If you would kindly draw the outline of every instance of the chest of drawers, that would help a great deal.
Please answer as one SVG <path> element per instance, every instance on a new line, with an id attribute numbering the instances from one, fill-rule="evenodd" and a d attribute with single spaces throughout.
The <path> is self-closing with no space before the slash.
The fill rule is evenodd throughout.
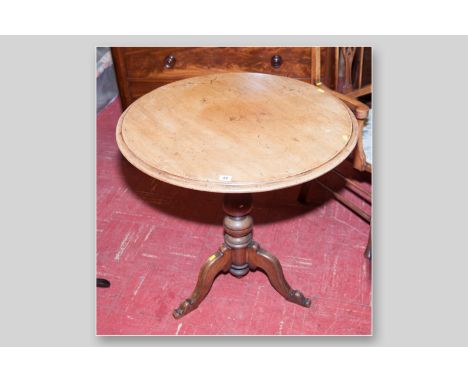
<path id="1" fill-rule="evenodd" d="M 293 78 L 312 83 L 321 82 L 331 89 L 345 93 L 370 83 L 371 79 L 371 48 L 354 48 L 354 59 L 349 60 L 348 48 L 328 47 L 315 48 L 311 47 L 113 47 L 112 54 L 122 103 L 125 108 L 138 98 L 154 89 L 172 82 L 194 76 L 228 72 L 248 72 L 274 74 Z"/>
<path id="2" fill-rule="evenodd" d="M 312 62 L 311 47 L 226 47 L 200 48 L 196 47 L 184 48 L 172 48 L 162 47 L 154 48 L 126 47 L 124 48 L 112 48 L 113 58 L 123 106 L 126 107 L 139 97 L 158 87 L 180 79 L 219 72 L 253 72 L 275 74 L 310 82 Z"/>

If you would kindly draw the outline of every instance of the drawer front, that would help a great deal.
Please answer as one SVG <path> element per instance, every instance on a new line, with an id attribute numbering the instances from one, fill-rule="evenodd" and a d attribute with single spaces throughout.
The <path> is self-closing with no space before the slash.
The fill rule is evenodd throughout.
<path id="1" fill-rule="evenodd" d="M 232 48 L 120 48 L 126 71 L 127 80 L 138 80 L 171 82 L 179 79 L 218 72 L 256 72 L 274 74 L 291 77 L 310 80 L 311 68 L 311 48 L 274 48 L 258 48 L 254 47 L 246 48 Z M 168 60 L 169 55 L 173 57 L 172 61 Z M 272 56 L 281 56 L 276 58 L 272 60 Z"/>
<path id="2" fill-rule="evenodd" d="M 132 102 L 138 98 L 148 93 L 157 88 L 166 85 L 172 81 L 129 81 L 128 84 L 129 94 L 130 98 L 130 102 Z"/>

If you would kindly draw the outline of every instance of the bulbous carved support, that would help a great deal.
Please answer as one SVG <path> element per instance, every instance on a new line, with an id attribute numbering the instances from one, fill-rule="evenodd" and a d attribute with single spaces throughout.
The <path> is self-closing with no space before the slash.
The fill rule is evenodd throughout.
<path id="1" fill-rule="evenodd" d="M 252 239 L 253 219 L 249 214 L 252 209 L 252 198 L 250 194 L 226 194 L 224 201 L 224 210 L 227 214 L 224 219 L 223 223 L 224 229 L 224 242 L 226 246 L 232 250 L 232 262 L 230 270 L 231 274 L 237 277 L 241 277 L 248 273 L 249 269 L 246 250 L 252 244 Z"/>

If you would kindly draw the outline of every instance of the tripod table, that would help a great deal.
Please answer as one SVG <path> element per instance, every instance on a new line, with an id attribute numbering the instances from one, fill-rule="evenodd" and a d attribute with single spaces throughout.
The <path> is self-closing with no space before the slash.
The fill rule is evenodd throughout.
<path id="1" fill-rule="evenodd" d="M 218 273 L 227 271 L 239 278 L 257 268 L 263 269 L 275 289 L 287 300 L 308 308 L 312 302 L 302 292 L 292 289 L 286 280 L 279 260 L 253 240 L 252 193 L 281 189 L 309 181 L 333 169 L 351 153 L 357 141 L 357 122 L 351 111 L 337 98 L 320 88 L 301 81 L 279 76 L 254 73 L 224 73 L 191 78 L 171 83 L 146 94 L 130 105 L 120 117 L 116 131 L 117 143 L 122 154 L 139 170 L 161 181 L 182 187 L 209 192 L 224 193 L 224 242 L 215 253 L 208 257 L 201 269 L 193 293 L 173 311 L 173 317 L 179 318 L 196 309 L 208 293 Z"/>

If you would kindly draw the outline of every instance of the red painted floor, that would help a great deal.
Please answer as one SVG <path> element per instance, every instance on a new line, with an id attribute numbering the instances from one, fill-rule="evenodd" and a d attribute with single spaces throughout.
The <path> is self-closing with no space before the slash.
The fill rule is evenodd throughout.
<path id="1" fill-rule="evenodd" d="M 333 199 L 327 197 L 319 187 L 312 187 L 309 196 L 314 202 L 306 207 L 296 202 L 299 187 L 254 195 L 254 237 L 262 246 L 280 259 L 286 277 L 292 288 L 301 290 L 307 296 L 312 298 L 312 306 L 308 309 L 287 302 L 271 286 L 265 274 L 260 271 L 251 272 L 241 279 L 221 274 L 216 280 L 209 294 L 198 309 L 179 320 L 172 318 L 172 310 L 193 291 L 200 266 L 222 243 L 222 195 L 193 191 L 169 185 L 146 176 L 126 161 L 120 153 L 115 142 L 115 126 L 122 109 L 117 99 L 98 114 L 97 121 L 97 277 L 107 278 L 111 283 L 111 288 L 97 288 L 97 335 L 371 335 L 371 264 L 363 255 L 367 242 L 370 225 Z M 369 181 L 357 179 L 365 187 L 370 188 Z M 351 171 L 346 163 L 343 171 Z"/>

